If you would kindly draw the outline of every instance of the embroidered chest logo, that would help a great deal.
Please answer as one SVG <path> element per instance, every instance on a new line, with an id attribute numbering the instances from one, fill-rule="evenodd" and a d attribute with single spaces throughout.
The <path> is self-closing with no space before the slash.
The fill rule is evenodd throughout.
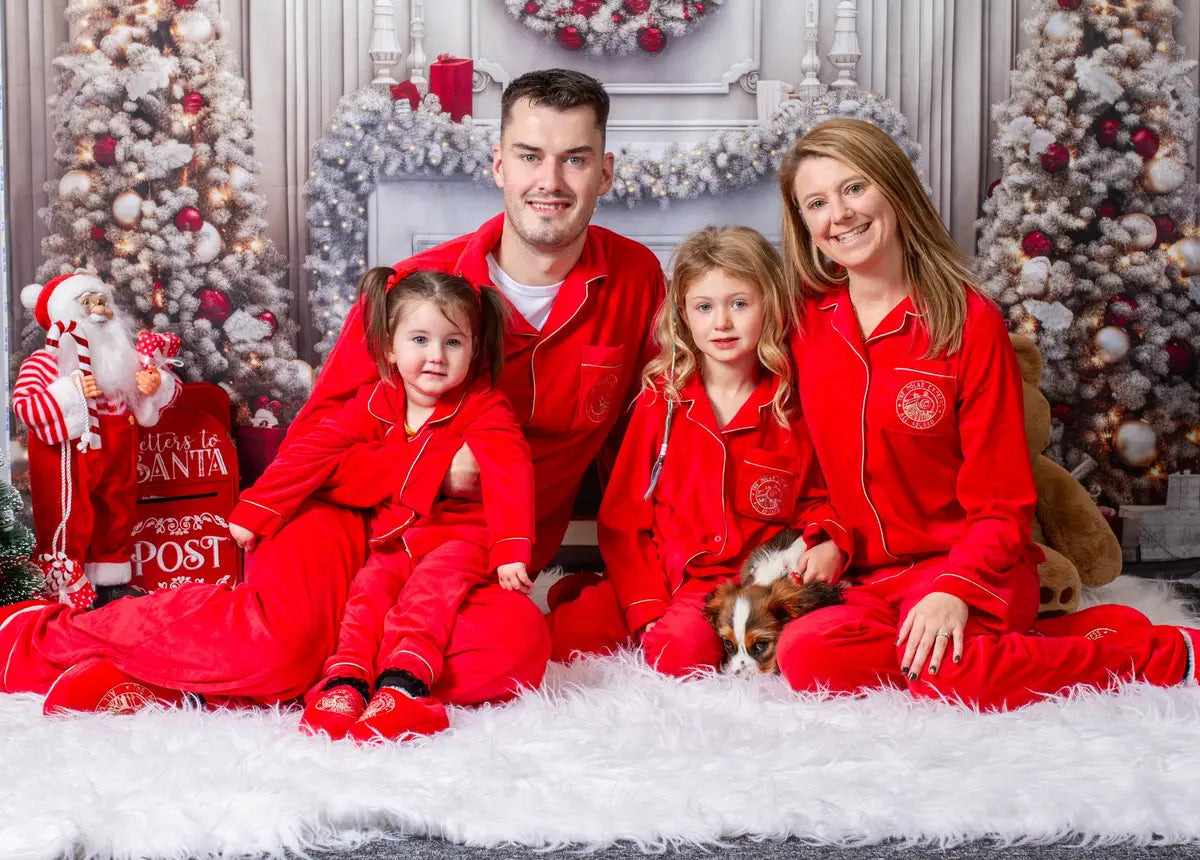
<path id="1" fill-rule="evenodd" d="M 153 693 L 143 685 L 133 682 L 122 682 L 110 689 L 101 699 L 97 707 L 97 711 L 119 714 L 131 714 L 136 713 L 157 701 Z"/>
<path id="2" fill-rule="evenodd" d="M 616 373 L 607 373 L 594 384 L 585 399 L 584 409 L 588 419 L 595 423 L 601 423 L 611 408 L 616 396 L 618 378 Z"/>
<path id="3" fill-rule="evenodd" d="M 914 429 L 923 430 L 931 428 L 939 422 L 946 412 L 946 400 L 940 389 L 933 383 L 923 380 L 914 380 L 901 387 L 896 399 L 896 412 L 901 422 Z"/>
<path id="4" fill-rule="evenodd" d="M 782 509 L 788 482 L 780 476 L 774 475 L 765 475 L 756 479 L 750 487 L 750 504 L 753 510 L 764 517 L 776 516 Z"/>

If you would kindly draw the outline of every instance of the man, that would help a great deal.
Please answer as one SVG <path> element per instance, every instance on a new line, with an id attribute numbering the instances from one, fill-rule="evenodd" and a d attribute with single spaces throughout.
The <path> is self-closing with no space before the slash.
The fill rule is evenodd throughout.
<path id="1" fill-rule="evenodd" d="M 33 508 L 37 537 L 34 557 L 59 601 L 79 609 L 97 608 L 121 597 L 146 593 L 131 586 L 132 530 L 136 500 L 137 426 L 154 426 L 162 409 L 174 402 L 180 390 L 175 377 L 151 363 L 142 363 L 128 324 L 113 308 L 110 288 L 90 272 L 80 270 L 22 290 L 22 300 L 47 332 L 47 343 L 22 363 L 14 390 L 12 409 L 29 430 L 28 447 Z M 155 343 L 166 338 L 144 334 L 139 343 Z"/>
<path id="2" fill-rule="evenodd" d="M 608 98 L 598 81 L 573 71 L 550 70 L 529 73 L 513 81 L 502 97 L 501 142 L 494 149 L 494 177 L 504 196 L 504 212 L 471 234 L 429 250 L 405 263 L 448 271 L 499 287 L 516 309 L 507 341 L 507 363 L 499 385 L 509 398 L 531 445 L 535 466 L 536 530 L 531 569 L 543 567 L 559 548 L 585 468 L 601 450 L 637 387 L 654 312 L 663 292 L 661 268 L 649 249 L 589 223 L 597 198 L 612 185 L 613 157 L 604 151 Z M 350 580 L 366 558 L 365 524 L 360 512 L 346 508 L 380 490 L 355 485 L 353 475 L 370 474 L 360 462 L 346 463 L 327 501 L 311 500 L 287 527 L 256 550 L 244 584 L 229 590 L 198 584 L 83 615 L 35 605 L 0 619 L 0 690 L 43 691 L 55 684 L 46 707 L 95 709 L 115 685 L 136 679 L 150 697 L 154 686 L 271 702 L 300 695 L 316 680 L 323 658 L 332 651 Z M 540 611 L 526 596 L 487 585 L 476 590 L 463 605 L 448 647 L 443 675 L 433 693 L 447 703 L 470 704 L 512 696 L 519 687 L 540 684 L 551 646 Z M 355 306 L 292 432 L 295 438 L 378 374 L 365 349 L 361 308 Z M 455 495 L 471 484 L 471 459 L 463 454 L 446 484 Z"/>

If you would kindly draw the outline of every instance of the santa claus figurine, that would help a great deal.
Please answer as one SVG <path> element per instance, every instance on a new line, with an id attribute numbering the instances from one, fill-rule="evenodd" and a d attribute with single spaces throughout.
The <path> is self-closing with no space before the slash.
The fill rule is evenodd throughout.
<path id="1" fill-rule="evenodd" d="M 136 345 L 130 329 L 114 306 L 111 289 L 92 273 L 82 270 L 22 290 L 22 302 L 47 331 L 46 344 L 21 364 L 13 395 L 12 410 L 29 429 L 28 450 L 36 541 L 35 554 L 52 592 L 63 602 L 81 609 L 96 608 L 121 597 L 145 593 L 130 584 L 132 536 L 136 499 L 138 426 L 156 425 L 161 410 L 177 399 L 181 385 L 165 365 L 179 346 L 175 335 L 142 335 Z"/>

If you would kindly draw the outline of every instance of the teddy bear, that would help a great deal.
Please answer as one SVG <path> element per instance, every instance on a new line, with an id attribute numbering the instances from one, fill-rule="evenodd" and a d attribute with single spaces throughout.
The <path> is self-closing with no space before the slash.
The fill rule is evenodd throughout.
<path id="1" fill-rule="evenodd" d="M 1044 552 L 1047 559 L 1039 565 L 1040 593 L 1039 619 L 1053 618 L 1074 611 L 1079 607 L 1081 585 L 1098 586 L 1109 583 L 1121 573 L 1122 553 L 1119 541 L 1085 488 L 1065 468 L 1042 454 L 1050 440 L 1050 405 L 1038 387 L 1043 369 L 1042 359 L 1034 341 L 1020 334 L 1011 334 L 1010 338 L 1017 355 L 1023 382 L 1025 426 L 1038 499 L 1033 525 L 1033 539 Z"/>

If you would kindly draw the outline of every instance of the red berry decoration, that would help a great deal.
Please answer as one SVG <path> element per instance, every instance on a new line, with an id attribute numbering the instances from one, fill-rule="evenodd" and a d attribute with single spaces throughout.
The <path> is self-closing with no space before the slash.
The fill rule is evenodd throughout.
<path id="1" fill-rule="evenodd" d="M 95 141 L 92 148 L 93 156 L 96 163 L 103 166 L 113 166 L 116 162 L 116 152 L 117 141 L 110 136 L 104 136 Z"/>
<path id="2" fill-rule="evenodd" d="M 196 92 L 189 92 L 182 98 L 182 106 L 185 113 L 192 115 L 198 114 L 207 104 L 203 96 Z"/>
<path id="3" fill-rule="evenodd" d="M 583 15 L 586 17 L 591 17 L 597 13 L 603 5 L 603 0 L 574 0 L 572 9 L 575 14 Z"/>
<path id="4" fill-rule="evenodd" d="M 89 234 L 90 238 L 94 241 L 101 242 L 106 240 L 106 232 L 104 227 L 100 226 L 95 226 L 90 229 Z"/>
<path id="5" fill-rule="evenodd" d="M 198 232 L 201 228 L 203 224 L 203 218 L 199 210 L 193 207 L 186 207 L 178 212 L 174 220 L 175 225 L 178 230 L 185 232 Z"/>
<path id="6" fill-rule="evenodd" d="M 1097 127 L 1096 138 L 1099 145 L 1104 146 L 1111 146 L 1116 142 L 1120 129 L 1120 124 L 1118 120 L 1111 118 L 1105 118 L 1099 122 Z"/>
<path id="7" fill-rule="evenodd" d="M 1143 127 L 1135 130 L 1131 135 L 1131 140 L 1135 150 L 1142 158 L 1147 160 L 1153 157 L 1157 153 L 1159 146 L 1159 140 L 1158 136 L 1154 131 Z"/>
<path id="8" fill-rule="evenodd" d="M 1053 245 L 1050 239 L 1042 231 L 1033 231 L 1025 235 L 1022 241 L 1022 248 L 1027 257 L 1048 256 L 1053 249 Z"/>
<path id="9" fill-rule="evenodd" d="M 257 315 L 257 319 L 265 323 L 269 326 L 270 330 L 269 334 L 272 335 L 275 333 L 277 326 L 277 320 L 273 313 L 269 311 L 265 311 Z"/>
<path id="10" fill-rule="evenodd" d="M 1114 297 L 1108 304 L 1104 320 L 1106 325 L 1115 326 L 1123 328 L 1129 326 L 1138 307 L 1136 300 L 1124 297 Z"/>
<path id="11" fill-rule="evenodd" d="M 988 187 L 986 193 L 988 198 L 992 197 L 995 190 L 1001 183 L 1001 179 L 996 179 L 991 182 Z"/>
<path id="12" fill-rule="evenodd" d="M 1073 410 L 1071 406 L 1066 404 L 1057 404 L 1051 407 L 1050 413 L 1052 418 L 1061 422 L 1070 418 L 1073 414 Z"/>
<path id="13" fill-rule="evenodd" d="M 556 40 L 563 48 L 573 51 L 577 50 L 583 45 L 583 39 L 578 29 L 573 26 L 566 26 L 558 29 L 556 36 Z"/>
<path id="14" fill-rule="evenodd" d="M 1079 7 L 1081 0 L 1058 0 L 1058 4 L 1062 9 L 1073 10 Z"/>
<path id="15" fill-rule="evenodd" d="M 640 15 L 647 12 L 649 8 L 649 0 L 626 0 L 624 5 L 627 12 L 632 15 Z"/>
<path id="16" fill-rule="evenodd" d="M 1178 339 L 1172 339 L 1165 344 L 1164 349 L 1166 353 L 1168 370 L 1172 375 L 1190 377 L 1194 374 L 1195 365 L 1191 351 L 1187 343 Z"/>
<path id="17" fill-rule="evenodd" d="M 1069 151 L 1061 145 L 1056 143 L 1051 143 L 1041 157 L 1041 162 L 1043 167 L 1048 173 L 1055 174 L 1059 172 L 1068 166 L 1070 159 Z"/>
<path id="18" fill-rule="evenodd" d="M 531 16 L 537 14 L 540 8 L 539 4 L 531 1 L 527 2 L 523 8 L 524 15 Z"/>
<path id="19" fill-rule="evenodd" d="M 1096 215 L 1097 219 L 1111 219 L 1116 218 L 1119 213 L 1119 208 L 1117 202 L 1111 198 L 1106 198 L 1099 203 L 1096 208 Z"/>
<path id="20" fill-rule="evenodd" d="M 648 53 L 658 53 L 662 51 L 666 43 L 666 35 L 663 30 L 657 27 L 646 27 L 639 31 L 637 37 L 639 47 Z"/>
<path id="21" fill-rule="evenodd" d="M 624 18 L 620 13 L 612 13 L 611 19 L 615 24 L 619 24 L 623 22 Z"/>
<path id="22" fill-rule="evenodd" d="M 214 289 L 202 289 L 199 293 L 200 306 L 196 316 L 201 319 L 207 320 L 215 324 L 219 324 L 225 321 L 232 313 L 232 309 L 229 299 L 222 293 Z"/>
<path id="23" fill-rule="evenodd" d="M 702 3 L 695 3 L 694 8 L 695 12 L 699 15 L 703 15 L 706 11 L 706 6 Z"/>
<path id="24" fill-rule="evenodd" d="M 186 9 L 190 8 L 196 4 L 197 0 L 174 0 L 176 6 L 180 9 Z"/>
<path id="25" fill-rule="evenodd" d="M 1177 226 L 1171 217 L 1165 215 L 1153 216 L 1153 218 L 1157 231 L 1156 240 L 1156 244 L 1161 244 L 1174 241 L 1178 237 L 1176 232 Z"/>

